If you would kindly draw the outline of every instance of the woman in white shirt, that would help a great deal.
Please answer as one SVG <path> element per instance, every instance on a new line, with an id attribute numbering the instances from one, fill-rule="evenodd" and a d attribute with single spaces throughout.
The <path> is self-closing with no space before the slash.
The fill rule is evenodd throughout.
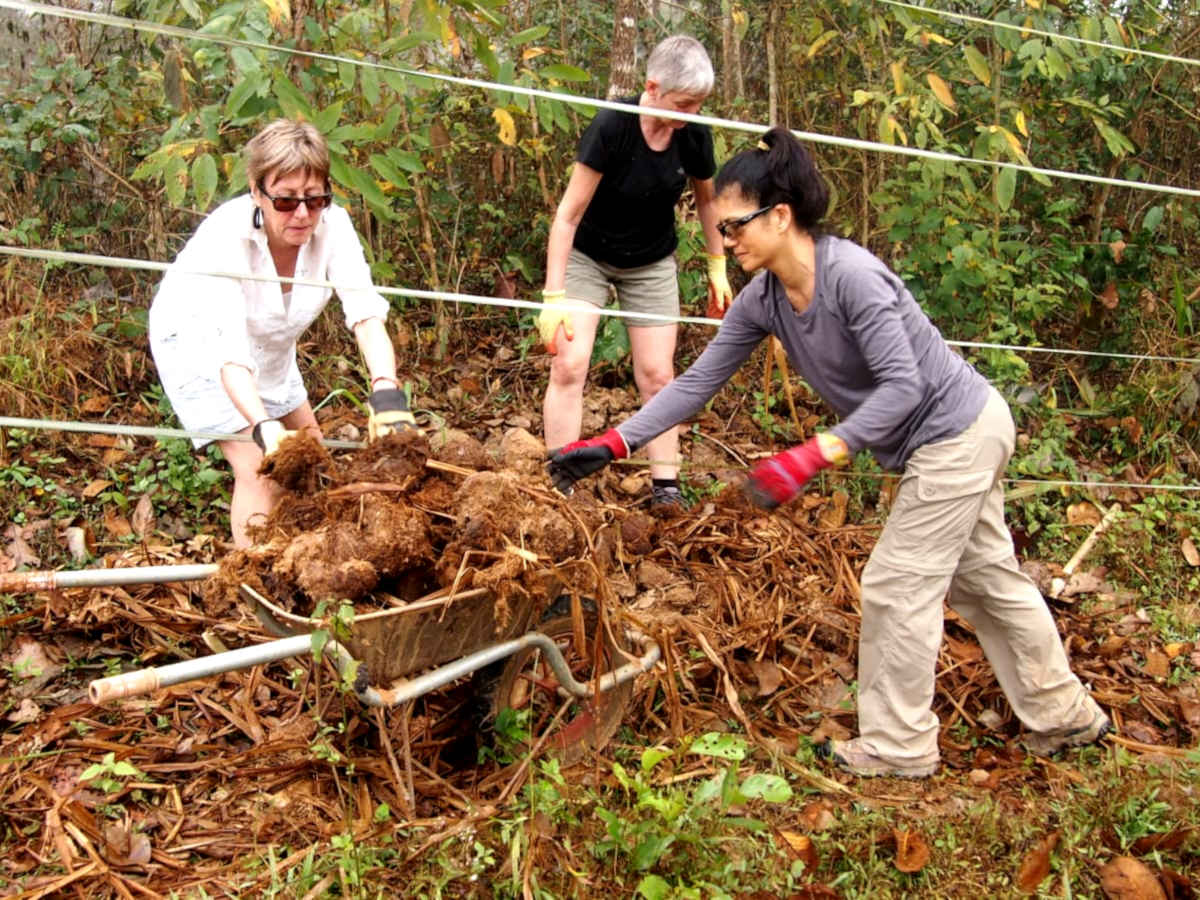
<path id="1" fill-rule="evenodd" d="M 329 288 L 256 279 L 266 276 L 335 282 L 347 324 L 354 334 L 371 378 L 369 439 L 415 424 L 397 380 L 393 348 L 384 326 L 389 303 L 373 289 L 369 268 L 348 213 L 332 203 L 329 156 L 324 138 L 311 124 L 280 119 L 267 126 L 246 145 L 249 192 L 219 206 L 200 225 L 164 277 L 149 311 L 150 344 L 163 387 L 186 430 L 252 434 L 254 443 L 229 440 L 218 442 L 235 475 L 230 518 L 235 547 L 248 546 L 247 525 L 256 515 L 269 513 L 279 498 L 280 486 L 257 473 L 263 460 L 289 432 L 305 428 L 320 431 L 296 363 L 296 341 L 327 304 L 332 292 Z M 246 273 L 246 278 L 197 274 L 208 271 Z M 208 442 L 197 438 L 196 448 Z"/>

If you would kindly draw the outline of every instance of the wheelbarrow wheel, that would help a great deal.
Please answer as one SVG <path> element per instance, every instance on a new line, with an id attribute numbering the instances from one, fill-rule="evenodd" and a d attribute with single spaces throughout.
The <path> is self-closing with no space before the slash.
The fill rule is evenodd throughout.
<path id="1" fill-rule="evenodd" d="M 591 698 L 573 698 L 557 724 L 552 721 L 565 701 L 557 679 L 540 650 L 531 648 L 507 658 L 496 682 L 492 705 L 497 716 L 505 715 L 503 710 L 528 711 L 527 731 L 530 748 L 536 744 L 550 726 L 553 730 L 542 747 L 564 766 L 575 764 L 590 752 L 602 749 L 618 730 L 632 699 L 634 684 L 631 679 Z M 577 646 L 568 597 L 561 597 L 547 612 L 537 629 L 557 644 L 576 681 L 587 683 L 627 662 L 630 657 L 619 652 L 611 634 L 602 635 L 597 648 L 596 635 L 598 616 L 591 602 L 583 601 L 585 647 Z M 621 650 L 629 651 L 629 647 L 621 636 Z"/>

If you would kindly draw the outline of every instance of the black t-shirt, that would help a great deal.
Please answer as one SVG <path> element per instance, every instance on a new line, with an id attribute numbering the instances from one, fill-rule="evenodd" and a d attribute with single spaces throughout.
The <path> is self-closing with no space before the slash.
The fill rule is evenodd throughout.
<path id="1" fill-rule="evenodd" d="M 574 246 L 595 260 L 621 268 L 633 268 L 663 259 L 674 251 L 677 244 L 674 209 L 690 177 L 700 180 L 711 179 L 716 169 L 712 137 L 709 127 L 692 122 L 674 133 L 666 149 L 657 153 L 646 144 L 637 114 L 605 109 L 597 113 L 580 140 L 577 159 L 603 175 L 575 233 Z M 622 102 L 637 103 L 638 97 L 622 98 Z"/>

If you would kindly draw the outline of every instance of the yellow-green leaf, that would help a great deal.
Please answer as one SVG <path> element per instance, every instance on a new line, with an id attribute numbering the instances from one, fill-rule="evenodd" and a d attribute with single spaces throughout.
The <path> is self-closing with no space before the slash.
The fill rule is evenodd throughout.
<path id="1" fill-rule="evenodd" d="M 933 43 L 943 45 L 948 45 L 952 44 L 952 41 L 935 32 L 927 31 L 922 33 L 922 38 L 924 43 Z"/>
<path id="2" fill-rule="evenodd" d="M 972 73 L 983 85 L 990 86 L 992 74 L 987 60 L 980 51 L 973 46 L 968 44 L 964 49 L 964 54 L 967 63 Z"/>
<path id="3" fill-rule="evenodd" d="M 939 76 L 933 73 L 929 73 L 926 77 L 931 89 L 939 102 L 950 109 L 955 109 L 956 105 L 950 89 L 946 82 Z"/>
<path id="4" fill-rule="evenodd" d="M 506 110 L 499 108 L 495 108 L 492 115 L 498 126 L 498 139 L 504 144 L 508 146 L 514 146 L 516 142 L 516 127 L 512 115 Z"/>
<path id="5" fill-rule="evenodd" d="M 904 65 L 903 61 L 897 61 L 890 64 L 890 70 L 893 81 L 894 90 L 895 94 L 899 97 L 904 95 Z"/>
<path id="6" fill-rule="evenodd" d="M 196 157 L 192 165 L 191 176 L 198 209 L 204 210 L 209 206 L 216 191 L 218 177 L 215 159 L 208 152 Z"/>
<path id="7" fill-rule="evenodd" d="M 188 181 L 188 168 L 183 158 L 176 156 L 172 156 L 166 166 L 164 174 L 164 184 L 168 200 L 172 205 L 177 207 L 182 205 L 186 192 Z"/>
<path id="8" fill-rule="evenodd" d="M 807 51 L 807 57 L 811 59 L 826 45 L 838 35 L 837 31 L 831 29 L 826 31 L 811 44 Z"/>
<path id="9" fill-rule="evenodd" d="M 1017 128 L 1022 135 L 1029 138 L 1029 132 L 1025 116 L 1022 110 L 1017 110 L 1014 116 L 1014 121 Z"/>

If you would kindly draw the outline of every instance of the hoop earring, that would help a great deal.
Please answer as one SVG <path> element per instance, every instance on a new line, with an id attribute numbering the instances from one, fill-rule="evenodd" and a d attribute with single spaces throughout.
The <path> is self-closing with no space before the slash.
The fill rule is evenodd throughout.
<path id="1" fill-rule="evenodd" d="M 253 227 L 260 230 L 263 226 L 263 216 L 261 207 L 255 206 L 255 208 L 252 220 Z"/>

